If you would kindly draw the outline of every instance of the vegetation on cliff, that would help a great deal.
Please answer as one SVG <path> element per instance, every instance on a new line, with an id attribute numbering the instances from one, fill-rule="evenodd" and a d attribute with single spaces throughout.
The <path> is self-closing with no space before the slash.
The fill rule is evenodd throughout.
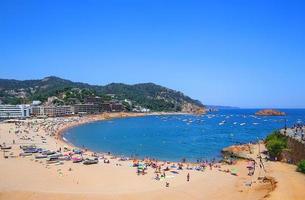
<path id="1" fill-rule="evenodd" d="M 269 153 L 270 158 L 272 159 L 279 158 L 283 150 L 287 148 L 287 139 L 285 136 L 281 135 L 279 131 L 274 131 L 272 134 L 268 135 L 265 141 L 266 143 L 266 147 Z"/>
<path id="2" fill-rule="evenodd" d="M 178 111 L 191 112 L 199 110 L 203 110 L 204 106 L 200 101 L 191 98 L 178 91 L 173 90 L 162 86 L 151 83 L 146 83 L 130 85 L 119 83 L 112 83 L 105 86 L 90 85 L 85 83 L 74 82 L 56 77 L 52 76 L 39 80 L 28 80 L 22 81 L 16 80 L 0 79 L 0 99 L 2 103 L 11 104 L 29 103 L 33 100 L 38 100 L 45 102 L 50 97 L 56 97 L 55 103 L 61 105 L 68 105 L 78 103 L 83 103 L 87 97 L 98 96 L 102 98 L 106 101 L 114 98 L 114 99 L 123 101 L 126 99 L 131 102 L 135 106 L 139 106 L 150 109 L 152 111 Z"/>

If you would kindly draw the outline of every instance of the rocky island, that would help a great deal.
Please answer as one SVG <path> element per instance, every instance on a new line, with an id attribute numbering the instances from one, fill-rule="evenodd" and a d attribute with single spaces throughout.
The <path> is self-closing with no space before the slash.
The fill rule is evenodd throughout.
<path id="1" fill-rule="evenodd" d="M 255 115 L 262 116 L 284 116 L 287 114 L 284 112 L 282 112 L 278 110 L 272 109 L 263 109 L 265 110 L 261 110 L 255 113 Z"/>

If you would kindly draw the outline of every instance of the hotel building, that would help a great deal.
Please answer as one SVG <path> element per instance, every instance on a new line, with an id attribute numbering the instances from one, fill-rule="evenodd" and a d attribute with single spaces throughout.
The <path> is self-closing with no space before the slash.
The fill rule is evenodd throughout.
<path id="1" fill-rule="evenodd" d="M 72 107 L 74 107 L 74 114 L 96 114 L 101 112 L 101 105 L 97 104 L 76 104 Z"/>
<path id="2" fill-rule="evenodd" d="M 30 106 L 28 105 L 0 105 L 0 118 L 25 118 L 30 116 Z"/>
<path id="3" fill-rule="evenodd" d="M 43 111 L 43 113 L 42 114 L 47 116 L 50 117 L 57 117 L 71 115 L 73 114 L 72 109 L 72 107 L 70 106 L 45 106 L 47 107 L 42 107 Z"/>

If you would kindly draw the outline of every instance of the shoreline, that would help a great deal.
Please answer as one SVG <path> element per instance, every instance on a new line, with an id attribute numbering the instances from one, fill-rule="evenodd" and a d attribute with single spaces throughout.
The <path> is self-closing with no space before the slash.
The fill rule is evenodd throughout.
<path id="1" fill-rule="evenodd" d="M 43 149 L 57 150 L 66 146 L 70 148 L 74 146 L 63 140 L 63 134 L 70 128 L 97 121 L 125 117 L 139 117 L 149 115 L 185 114 L 183 113 L 142 113 L 138 115 L 131 113 L 112 113 L 114 114 L 84 116 L 84 118 L 72 117 L 68 118 L 28 119 L 17 125 L 12 123 L 0 123 L 0 135 L 1 143 L 5 142 L 13 147 L 7 154 L 8 158 L 0 157 L 0 176 L 3 181 L 0 182 L 0 199 L 23 199 L 27 200 L 46 199 L 72 200 L 95 199 L 107 199 L 111 200 L 124 199 L 175 199 L 181 200 L 190 198 L 221 199 L 225 198 L 237 200 L 247 199 L 254 200 L 271 196 L 270 200 L 281 195 L 295 181 L 302 182 L 304 177 L 293 171 L 291 166 L 280 163 L 266 162 L 267 172 L 262 173 L 256 170 L 253 176 L 247 175 L 247 160 L 238 160 L 235 164 L 214 163 L 210 168 L 208 164 L 203 170 L 198 171 L 194 169 L 198 164 L 188 162 L 183 164 L 183 170 L 173 169 L 166 171 L 167 177 L 157 181 L 155 168 L 148 166 L 145 176 L 137 173 L 132 160 L 121 161 L 118 157 L 106 155 L 99 157 L 100 162 L 95 165 L 84 165 L 80 163 L 72 163 L 72 161 L 63 161 L 63 164 L 49 164 L 44 160 L 36 159 L 31 156 L 20 156 L 20 145 L 25 143 L 30 144 L 37 144 Z M 261 175 L 274 177 L 278 183 L 276 188 L 272 191 L 272 185 L 257 179 Z M 164 170 L 172 165 L 177 165 L 177 162 L 154 161 Z M 253 143 L 253 151 L 251 155 L 255 160 L 259 147 Z M 84 152 L 84 157 L 90 157 L 93 151 Z M 286 183 L 287 176 L 281 177 L 286 174 L 294 179 Z M 188 172 L 191 176 L 191 181 L 186 181 Z M 278 174 L 277 169 L 282 169 L 285 173 Z M 238 176 L 231 174 L 233 170 L 237 170 Z M 166 181 L 171 185 L 168 189 L 165 185 Z M 109 164 L 102 162 L 106 160 L 110 160 Z M 15 144 L 10 142 L 16 140 Z M 172 170 L 176 173 L 171 173 Z"/>
<path id="2" fill-rule="evenodd" d="M 69 129 L 77 127 L 83 125 L 100 121 L 103 121 L 115 119 L 128 118 L 140 117 L 151 116 L 182 115 L 194 115 L 190 113 L 174 112 L 163 112 L 143 113 L 122 112 L 117 112 L 119 113 L 104 113 L 95 115 L 87 115 L 82 117 L 86 118 L 85 121 L 74 124 L 68 124 L 60 129 L 55 133 L 56 140 L 66 145 L 70 148 L 75 148 L 91 153 L 96 153 L 96 154 L 112 156 L 118 157 L 118 155 L 113 154 L 110 152 L 98 152 L 91 150 L 88 148 L 79 147 L 70 142 L 66 139 L 65 141 L 64 139 L 64 135 Z M 187 162 L 186 163 L 192 164 L 195 162 Z M 108 115 L 105 118 L 104 114 Z M 160 162 L 161 160 L 156 159 Z M 173 162 L 176 163 L 180 163 L 178 162 Z M 119 116 L 116 115 L 121 115 Z M 143 160 L 145 159 L 140 159 Z"/>

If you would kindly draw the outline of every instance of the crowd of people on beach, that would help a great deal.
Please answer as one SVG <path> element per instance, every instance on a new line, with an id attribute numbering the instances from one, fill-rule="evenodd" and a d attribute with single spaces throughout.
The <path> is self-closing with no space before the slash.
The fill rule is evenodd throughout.
<path id="1" fill-rule="evenodd" d="M 227 173 L 231 173 L 231 174 L 236 176 L 237 175 L 237 171 L 226 169 L 221 169 L 223 164 L 219 162 L 218 162 L 214 159 L 211 161 L 206 160 L 204 161 L 198 160 L 197 163 L 189 163 L 184 159 L 182 159 L 182 162 L 174 163 L 176 162 L 159 161 L 155 159 L 151 159 L 147 158 L 142 160 L 134 159 L 133 160 L 133 167 L 137 167 L 137 175 L 146 175 L 147 173 L 148 168 L 150 168 L 154 170 L 155 177 L 154 179 L 158 181 L 163 180 L 167 178 L 173 178 L 173 175 L 179 175 L 181 171 L 187 170 L 188 172 L 186 176 L 186 181 L 189 182 L 190 180 L 191 175 L 190 171 L 198 171 L 203 172 L 207 169 L 211 170 L 216 169 L 223 172 Z M 165 185 L 169 188 L 169 182 L 166 181 Z"/>
<path id="2" fill-rule="evenodd" d="M 19 156 L 24 157 L 33 156 L 35 160 L 43 161 L 44 159 L 47 165 L 62 165 L 66 162 L 78 163 L 82 163 L 85 165 L 97 164 L 101 161 L 105 164 L 110 164 L 110 160 L 123 161 L 129 161 L 133 163 L 132 167 L 136 168 L 137 175 L 146 175 L 149 168 L 154 171 L 155 177 L 154 179 L 158 181 L 162 180 L 166 180 L 165 186 L 169 188 L 169 182 L 167 180 L 184 173 L 179 173 L 187 169 L 186 180 L 189 183 L 191 175 L 191 171 L 196 171 L 203 172 L 207 169 L 211 170 L 216 169 L 219 171 L 231 174 L 237 176 L 239 172 L 235 169 L 222 169 L 223 164 L 213 159 L 211 161 L 205 160 L 199 160 L 195 163 L 190 163 L 186 162 L 186 159 L 182 159 L 182 162 L 177 163 L 173 162 L 159 161 L 155 159 L 138 159 L 126 157 L 118 157 L 114 156 L 109 153 L 101 154 L 90 152 L 84 147 L 82 149 L 76 148 L 72 148 L 68 146 L 57 146 L 57 149 L 50 149 L 44 148 L 51 137 L 59 140 L 61 136 L 57 133 L 68 125 L 84 123 L 90 120 L 86 118 L 76 117 L 72 117 L 70 118 L 54 118 L 20 121 L 14 122 L 14 127 L 9 130 L 9 134 L 15 134 L 19 141 L 19 143 L 16 143 L 15 138 L 12 142 L 13 145 L 19 145 L 20 149 L 20 153 Z M 249 165 L 249 175 L 253 175 L 255 170 L 255 162 Z M 225 163 L 229 165 L 234 164 L 233 160 L 231 159 Z M 25 145 L 20 143 L 22 140 L 26 140 Z M 117 161 L 115 166 L 122 166 Z M 2 144 L 2 147 L 7 147 L 7 144 Z"/>
<path id="3" fill-rule="evenodd" d="M 119 161 L 129 161 L 133 160 L 133 167 L 137 167 L 137 175 L 143 175 L 147 174 L 147 169 L 149 168 L 153 169 L 156 175 L 155 179 L 158 180 L 167 179 L 179 174 L 179 171 L 186 170 L 204 171 L 204 169 L 208 167 L 212 170 L 213 167 L 218 167 L 217 163 L 214 158 L 211 162 L 207 161 L 197 161 L 197 163 L 191 164 L 187 164 L 185 158 L 179 163 L 163 162 L 153 159 L 137 159 L 125 157 L 116 157 L 110 154 L 110 152 L 106 154 L 99 154 L 87 151 L 84 146 L 82 149 L 67 147 L 69 146 L 59 146 L 55 149 L 48 149 L 47 141 L 48 143 L 51 137 L 58 139 L 62 136 L 57 133 L 68 125 L 66 124 L 76 124 L 83 123 L 90 120 L 85 118 L 77 117 L 72 117 L 68 118 L 52 118 L 32 120 L 24 120 L 8 121 L 14 124 L 13 128 L 10 128 L 9 133 L 14 135 L 12 142 L 13 143 L 5 142 L 0 145 L 2 149 L 10 150 L 12 146 L 19 146 L 19 152 L 18 156 L 23 157 L 31 157 L 40 162 L 44 160 L 47 165 L 61 165 L 71 160 L 73 163 L 96 164 L 100 161 L 105 164 L 110 164 L 110 159 L 116 159 Z M 190 179 L 190 173 L 188 173 L 186 179 L 189 183 Z M 8 152 L 7 150 L 8 155 L 13 156 L 13 152 Z M 122 165 L 116 163 L 117 167 Z M 4 156 L 7 158 L 10 156 Z"/>

